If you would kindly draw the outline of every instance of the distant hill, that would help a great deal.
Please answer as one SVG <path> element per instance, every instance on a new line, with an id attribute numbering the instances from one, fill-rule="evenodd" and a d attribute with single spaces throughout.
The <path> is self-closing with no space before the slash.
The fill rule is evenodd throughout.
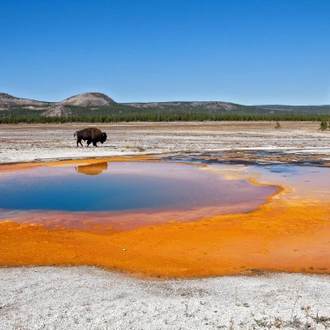
<path id="1" fill-rule="evenodd" d="M 300 106 L 280 105 L 258 105 L 255 107 L 266 109 L 266 110 L 281 111 L 305 114 L 330 114 L 330 105 L 316 105 L 318 106 L 312 105 Z"/>
<path id="2" fill-rule="evenodd" d="M 15 97 L 6 93 L 0 93 L 0 110 L 10 110 L 11 108 L 20 107 L 24 107 L 28 109 L 35 110 L 33 109 L 38 110 L 49 107 L 53 103 L 49 102 L 46 102 L 28 99 Z"/>
<path id="3" fill-rule="evenodd" d="M 85 93 L 73 96 L 66 99 L 59 103 L 62 105 L 70 105 L 84 107 L 94 107 L 107 106 L 111 106 L 115 104 L 115 103 L 111 98 L 104 94 L 95 92 L 93 93 L 89 92 L 91 93 Z"/>
<path id="4" fill-rule="evenodd" d="M 219 102 L 208 101 L 204 102 L 162 102 L 140 103 L 125 103 L 123 104 L 139 108 L 151 108 L 167 110 L 170 109 L 184 109 L 188 111 L 196 108 L 200 109 L 209 110 L 218 110 L 220 109 L 226 111 L 231 111 L 239 109 L 240 105 L 226 102 Z"/>
<path id="5" fill-rule="evenodd" d="M 51 107 L 46 111 L 41 113 L 40 115 L 46 117 L 66 117 L 73 116 L 74 114 L 72 110 L 68 107 L 66 107 L 63 105 L 58 104 Z"/>
<path id="6" fill-rule="evenodd" d="M 103 116 L 110 117 L 117 120 L 159 120 L 218 120 L 225 117 L 230 119 L 230 115 L 249 116 L 261 118 L 269 116 L 294 114 L 299 115 L 305 115 L 330 114 L 330 105 L 318 106 L 299 106 L 277 105 L 268 105 L 248 106 L 227 102 L 213 101 L 197 102 L 183 102 L 179 101 L 171 102 L 129 103 L 118 103 L 108 96 L 104 94 L 96 92 L 89 92 L 72 96 L 60 102 L 47 102 L 15 97 L 5 93 L 0 93 L 0 118 L 12 118 L 67 117 L 80 117 L 82 121 L 89 117 L 98 117 L 98 119 Z"/>
<path id="7" fill-rule="evenodd" d="M 87 111 L 91 111 L 103 107 L 110 107 L 116 104 L 111 98 L 104 94 L 96 92 L 87 92 L 89 93 L 84 93 L 70 97 L 60 102 L 46 102 L 15 97 L 6 93 L 0 93 L 0 117 L 4 117 L 4 115 L 9 114 L 19 116 L 29 116 L 27 117 L 35 116 L 64 117 L 78 115 L 81 113 L 81 107 Z M 6 112 L 1 115 L 1 110 Z"/>

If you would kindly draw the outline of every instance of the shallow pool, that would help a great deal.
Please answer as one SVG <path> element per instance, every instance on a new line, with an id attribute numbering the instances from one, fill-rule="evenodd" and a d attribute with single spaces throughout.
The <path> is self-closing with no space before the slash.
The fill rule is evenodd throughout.
<path id="1" fill-rule="evenodd" d="M 245 180 L 226 180 L 220 175 L 210 173 L 202 167 L 184 164 L 162 163 L 129 163 L 120 162 L 116 163 L 102 163 L 90 165 L 57 167 L 42 166 L 29 170 L 0 175 L 0 189 L 3 193 L 0 202 L 0 208 L 8 210 L 58 210 L 74 212 L 79 211 L 112 211 L 146 209 L 190 209 L 195 207 L 248 204 L 253 208 L 266 200 L 267 196 L 274 194 L 277 188 L 269 186 L 260 186 L 254 185 Z"/>
<path id="2" fill-rule="evenodd" d="M 186 164 L 157 162 L 96 162 L 88 159 L 89 165 L 72 166 L 72 161 L 43 164 L 26 164 L 14 166 L 0 166 L 0 188 L 2 192 L 0 202 L 0 266 L 17 265 L 95 265 L 111 269 L 149 275 L 158 277 L 175 276 L 181 277 L 238 274 L 250 274 L 260 271 L 276 271 L 329 273 L 330 265 L 330 210 L 328 180 L 329 169 L 309 167 L 288 167 L 284 165 L 255 166 Z M 259 184 L 254 184 L 243 178 L 248 178 Z"/>

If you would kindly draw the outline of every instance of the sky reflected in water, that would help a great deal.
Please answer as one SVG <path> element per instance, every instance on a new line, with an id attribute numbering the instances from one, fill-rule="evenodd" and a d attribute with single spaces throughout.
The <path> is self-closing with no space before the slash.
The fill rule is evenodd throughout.
<path id="1" fill-rule="evenodd" d="M 31 210 L 95 211 L 112 211 L 157 208 L 178 208 L 184 209 L 196 207 L 240 204 L 251 201 L 261 203 L 265 202 L 267 197 L 277 191 L 275 187 L 256 186 L 244 180 L 225 180 L 222 176 L 211 173 L 196 166 L 168 163 L 102 163 L 85 166 L 77 166 L 53 167 L 43 166 L 24 171 L 0 175 L 0 190 L 4 193 L 0 201 L 0 209 Z"/>

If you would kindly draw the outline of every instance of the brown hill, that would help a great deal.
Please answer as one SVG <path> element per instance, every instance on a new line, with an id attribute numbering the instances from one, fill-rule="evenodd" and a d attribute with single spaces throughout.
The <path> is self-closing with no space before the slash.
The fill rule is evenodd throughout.
<path id="1" fill-rule="evenodd" d="M 163 110 L 180 108 L 181 109 L 189 109 L 200 108 L 206 110 L 217 110 L 222 109 L 220 110 L 228 111 L 237 110 L 240 106 L 240 105 L 227 102 L 211 101 L 203 101 L 201 102 L 197 101 L 187 102 L 183 102 L 177 101 L 179 102 L 159 102 L 137 103 L 124 103 L 125 105 L 132 106 L 138 108 L 144 108 L 144 109 L 148 108 L 163 109 Z"/>
<path id="2" fill-rule="evenodd" d="M 66 99 L 61 102 L 58 103 L 61 105 L 69 105 L 85 107 L 89 107 L 93 106 L 97 107 L 104 106 L 110 106 L 114 104 L 115 103 L 111 98 L 104 94 L 100 93 L 92 92 L 88 92 L 90 93 L 84 93 L 73 96 Z"/>
<path id="3" fill-rule="evenodd" d="M 13 96 L 6 93 L 0 93 L 0 110 L 7 110 L 13 107 L 24 107 L 31 110 L 40 110 L 45 109 L 52 105 L 52 103 L 23 98 L 18 98 Z"/>
<path id="4" fill-rule="evenodd" d="M 84 93 L 70 97 L 60 102 L 46 102 L 23 98 L 18 98 L 6 93 L 0 93 L 0 110 L 11 110 L 15 108 L 18 108 L 30 110 L 46 110 L 40 115 L 47 116 L 68 116 L 73 115 L 72 111 L 68 106 L 92 107 L 111 106 L 115 104 L 113 100 L 105 94 L 93 92 Z"/>
<path id="5" fill-rule="evenodd" d="M 49 108 L 49 109 L 41 114 L 41 116 L 50 117 L 63 117 L 72 116 L 74 115 L 71 109 L 66 107 L 62 105 L 56 105 Z"/>

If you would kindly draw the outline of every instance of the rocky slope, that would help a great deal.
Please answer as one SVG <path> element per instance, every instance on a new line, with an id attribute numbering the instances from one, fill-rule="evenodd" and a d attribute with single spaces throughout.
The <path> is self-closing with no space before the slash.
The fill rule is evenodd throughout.
<path id="1" fill-rule="evenodd" d="M 247 106 L 233 103 L 216 101 L 190 102 L 184 102 L 178 101 L 174 102 L 124 103 L 117 103 L 106 94 L 95 92 L 87 92 L 70 97 L 60 102 L 46 102 L 29 99 L 15 97 L 6 93 L 0 93 L 0 111 L 11 111 L 13 115 L 18 117 L 27 115 L 32 116 L 44 116 L 48 117 L 69 116 L 82 115 L 86 116 L 90 115 L 90 111 L 97 110 L 102 110 L 99 114 L 106 115 L 118 113 L 120 114 L 124 111 L 136 113 L 143 111 L 147 113 L 159 112 L 188 114 L 197 113 L 212 113 L 210 114 L 223 113 L 256 114 L 290 113 L 307 114 L 330 114 L 330 105 L 316 106 L 296 106 L 274 105 Z M 33 110 L 40 110 L 34 114 Z M 4 117 L 8 116 L 5 113 Z"/>
<path id="2" fill-rule="evenodd" d="M 32 110 L 39 110 L 50 107 L 53 104 L 50 102 L 46 102 L 35 100 L 15 97 L 6 93 L 0 93 L 0 110 L 10 110 L 10 108 L 17 107 L 23 107 Z"/>
<path id="3" fill-rule="evenodd" d="M 47 110 L 41 115 L 48 116 L 53 116 L 60 113 L 70 115 L 67 106 L 86 107 L 92 108 L 93 107 L 110 107 L 116 104 L 116 102 L 108 96 L 104 94 L 96 92 L 87 92 L 70 97 L 60 102 L 45 102 L 15 97 L 5 93 L 0 93 L 0 110 L 9 110 L 16 107 L 39 110 L 43 109 Z M 129 106 L 141 109 L 159 109 L 163 110 L 174 109 L 189 110 L 202 109 L 208 111 L 217 110 L 232 111 L 242 107 L 241 105 L 225 102 L 215 102 L 211 101 L 209 102 L 161 102 L 139 103 L 123 103 L 123 105 Z"/>
<path id="4" fill-rule="evenodd" d="M 240 109 L 241 105 L 226 102 L 212 101 L 208 101 L 200 102 L 196 101 L 194 102 L 161 102 L 139 103 L 123 103 L 126 105 L 135 107 L 140 108 L 155 108 L 165 110 L 170 108 L 173 109 L 194 109 L 201 108 L 204 110 L 221 110 L 228 111 Z"/>
<path id="5" fill-rule="evenodd" d="M 73 96 L 66 99 L 61 102 L 58 103 L 61 105 L 68 105 L 84 107 L 94 107 L 107 106 L 111 106 L 116 103 L 115 102 L 115 101 L 106 95 L 101 93 L 91 92 L 87 92 L 89 93 L 84 93 Z"/>
<path id="6" fill-rule="evenodd" d="M 74 115 L 73 111 L 69 108 L 62 105 L 55 105 L 51 107 L 46 111 L 41 114 L 41 116 L 50 117 L 63 117 L 72 116 Z"/>
<path id="7" fill-rule="evenodd" d="M 101 93 L 91 92 L 76 95 L 68 98 L 60 102 L 46 102 L 22 98 L 15 97 L 6 93 L 0 93 L 0 110 L 4 110 L 11 111 L 14 109 L 37 110 L 46 110 L 39 115 L 49 117 L 70 116 L 74 115 L 73 111 L 67 106 L 86 107 L 94 107 L 111 106 L 115 104 L 116 102 L 106 95 Z"/>

